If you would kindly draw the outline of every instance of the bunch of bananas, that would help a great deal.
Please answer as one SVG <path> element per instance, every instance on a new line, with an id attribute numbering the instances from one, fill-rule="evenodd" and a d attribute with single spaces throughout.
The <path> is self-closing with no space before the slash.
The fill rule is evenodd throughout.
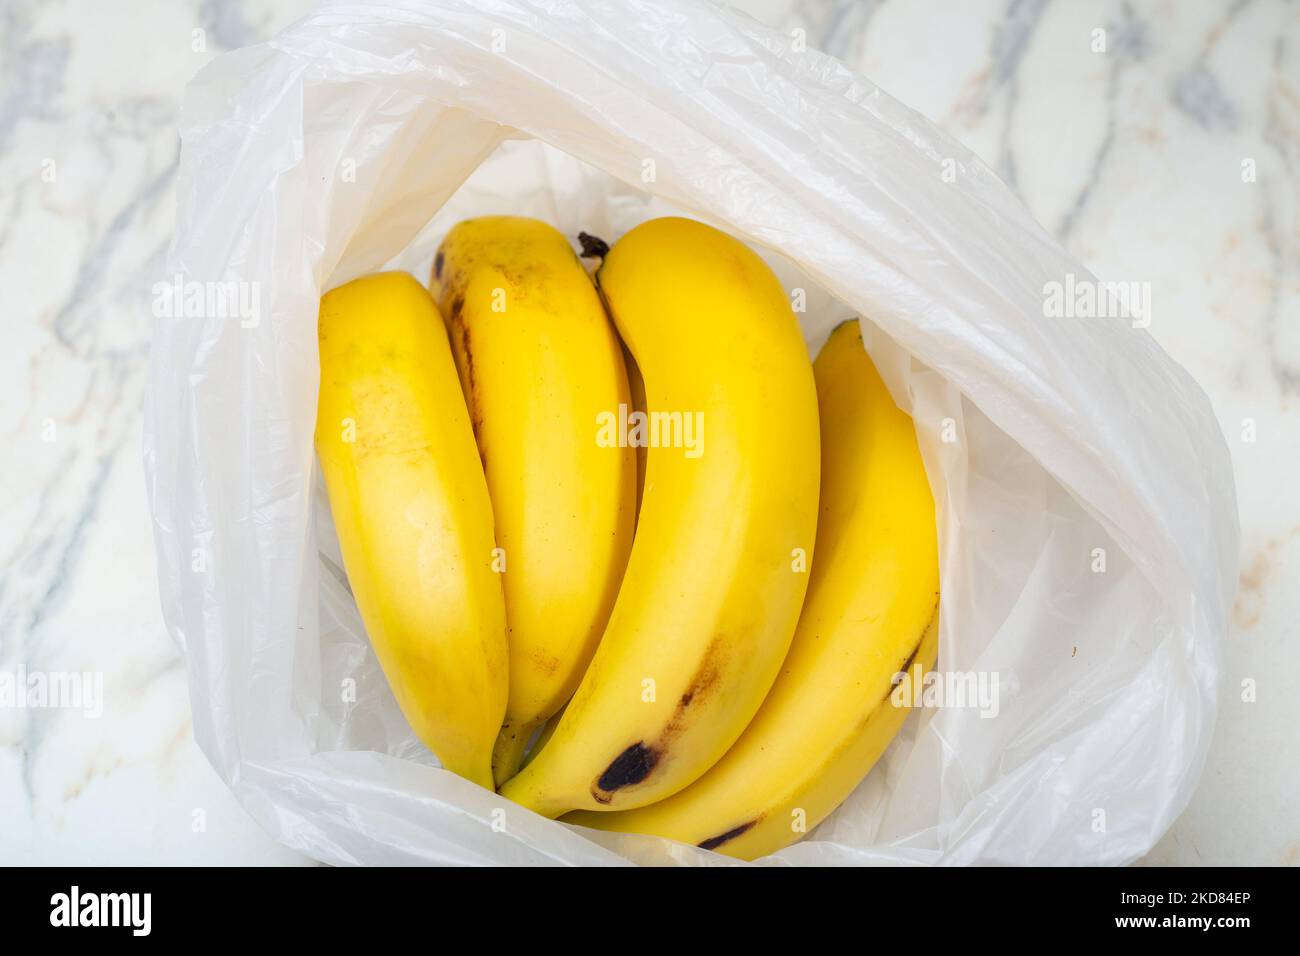
<path id="1" fill-rule="evenodd" d="M 490 216 L 454 226 L 435 257 L 430 293 L 405 273 L 384 273 L 352 281 L 322 298 L 319 323 L 321 377 L 316 442 L 350 584 L 376 653 L 404 715 L 445 767 L 541 814 L 594 828 L 660 835 L 749 860 L 793 843 L 833 811 L 870 770 L 908 714 L 891 693 L 900 672 L 932 666 L 937 650 L 938 569 L 934 506 L 910 419 L 895 406 L 863 347 L 857 322 L 841 325 L 811 364 L 790 301 L 772 271 L 746 245 L 702 223 L 675 217 L 646 221 L 610 247 L 584 234 L 584 255 L 602 260 L 593 280 L 563 235 L 539 221 Z"/>

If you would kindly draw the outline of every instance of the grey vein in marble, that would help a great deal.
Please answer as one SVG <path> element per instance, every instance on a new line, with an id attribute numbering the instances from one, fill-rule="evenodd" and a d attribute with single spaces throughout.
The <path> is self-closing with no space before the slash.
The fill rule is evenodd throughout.
<path id="1" fill-rule="evenodd" d="M 1056 229 L 1056 234 L 1064 241 L 1072 234 L 1102 176 L 1104 167 L 1112 152 L 1116 141 L 1118 97 L 1125 71 L 1129 65 L 1142 60 L 1148 52 L 1148 25 L 1134 14 L 1130 3 L 1124 2 L 1119 20 L 1110 24 L 1107 29 L 1107 54 L 1110 58 L 1106 94 L 1107 121 L 1105 134 L 1096 151 L 1086 179 L 1075 195 L 1073 202 Z"/>
<path id="2" fill-rule="evenodd" d="M 18 3 L 9 3 L 0 8 L 0 86 L 0 154 L 9 150 L 19 123 L 25 119 L 52 121 L 60 117 L 50 104 L 58 100 L 70 56 L 70 43 L 67 39 L 53 40 L 35 40 L 30 38 L 31 24 L 27 12 Z"/>
<path id="3" fill-rule="evenodd" d="M 1206 130 L 1234 130 L 1237 125 L 1237 112 L 1215 75 L 1203 64 L 1198 63 L 1190 68 L 1176 80 L 1171 96 L 1174 103 L 1181 111 Z"/>

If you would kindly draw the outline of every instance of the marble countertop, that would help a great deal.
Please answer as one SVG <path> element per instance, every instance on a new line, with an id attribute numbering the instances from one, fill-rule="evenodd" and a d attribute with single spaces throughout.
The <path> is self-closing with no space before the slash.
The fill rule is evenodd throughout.
<path id="1" fill-rule="evenodd" d="M 1300 5 L 1279 0 L 1070 2 L 1055 0 L 749 0 L 732 4 L 839 57 L 973 148 L 1015 189 L 1037 218 L 1100 277 L 1140 275 L 1158 291 L 1150 331 L 1210 394 L 1234 457 L 1242 526 L 1241 583 L 1226 654 L 1225 690 L 1213 747 L 1196 797 L 1146 861 L 1161 864 L 1300 864 L 1300 696 L 1297 692 L 1300 540 L 1300 189 Z M 148 297 L 172 229 L 178 143 L 175 131 L 182 88 L 199 67 L 225 50 L 261 41 L 311 8 L 309 0 L 39 0 L 0 7 L 0 204 L 1 452 L 6 460 L 0 521 L 0 669 L 102 673 L 106 706 L 96 720 L 65 710 L 0 709 L 0 863 L 310 864 L 262 834 L 212 771 L 192 739 L 184 661 L 162 626 L 141 461 L 141 410 L 151 318 Z"/>

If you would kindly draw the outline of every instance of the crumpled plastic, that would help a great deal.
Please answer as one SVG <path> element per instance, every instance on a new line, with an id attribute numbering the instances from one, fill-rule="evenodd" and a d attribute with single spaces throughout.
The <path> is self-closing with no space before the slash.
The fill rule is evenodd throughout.
<path id="1" fill-rule="evenodd" d="M 155 323 L 146 414 L 145 461 L 166 624 L 186 650 L 196 740 L 246 809 L 281 843 L 331 864 L 722 863 L 723 856 L 652 837 L 604 835 L 538 817 L 444 771 L 410 732 L 384 682 L 347 587 L 312 449 L 318 374 L 315 321 L 321 292 L 371 270 L 404 267 L 425 281 L 434 248 L 451 223 L 470 214 L 518 212 L 612 239 L 648 217 L 674 212 L 705 220 L 751 243 L 807 301 L 800 318 L 811 349 L 842 319 L 860 315 L 868 347 L 898 404 L 914 416 L 941 523 L 941 670 L 998 675 L 997 717 L 968 706 L 916 712 L 875 771 L 825 824 L 766 864 L 1125 864 L 1144 855 L 1188 802 L 1204 762 L 1214 722 L 1227 617 L 1235 592 L 1239 533 L 1228 451 L 1205 394 L 1144 330 L 1123 319 L 1046 317 L 1046 283 L 1091 279 L 971 152 L 839 62 L 732 11 L 679 0 L 392 1 L 329 2 L 267 43 L 223 55 L 201 71 L 185 92 L 177 222 L 167 279 L 256 288 L 256 322 L 209 314 L 165 314 Z"/>

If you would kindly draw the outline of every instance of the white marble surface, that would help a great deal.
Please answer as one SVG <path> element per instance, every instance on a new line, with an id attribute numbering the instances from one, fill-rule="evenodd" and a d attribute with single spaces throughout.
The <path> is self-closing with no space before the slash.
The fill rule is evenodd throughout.
<path id="1" fill-rule="evenodd" d="M 1300 444 L 1300 7 L 1284 0 L 1094 2 L 1090 0 L 750 0 L 734 4 L 844 59 L 975 149 L 1014 187 L 1037 217 L 1101 277 L 1151 282 L 1154 300 L 1153 334 L 1209 391 L 1234 454 L 1242 523 L 1242 582 L 1226 656 L 1225 698 L 1210 759 L 1193 804 L 1147 859 L 1158 864 L 1300 863 L 1300 766 L 1297 621 L 1300 617 L 1300 496 L 1294 491 Z M 102 672 L 105 710 L 97 719 L 75 710 L 0 709 L 0 863 L 310 863 L 273 843 L 243 813 L 192 742 L 183 660 L 161 625 L 140 458 L 140 408 L 150 324 L 149 294 L 171 229 L 180 94 L 193 72 L 221 51 L 264 39 L 311 7 L 309 0 L 41 0 L 0 3 L 0 376 L 0 449 L 6 460 L 0 516 L 0 670 Z M 1246 678 L 1257 682 L 1257 701 L 1240 699 Z M 1242 182 L 1242 161 L 1254 160 L 1257 181 Z M 1092 50 L 1097 29 L 1105 30 L 1106 52 Z"/>

